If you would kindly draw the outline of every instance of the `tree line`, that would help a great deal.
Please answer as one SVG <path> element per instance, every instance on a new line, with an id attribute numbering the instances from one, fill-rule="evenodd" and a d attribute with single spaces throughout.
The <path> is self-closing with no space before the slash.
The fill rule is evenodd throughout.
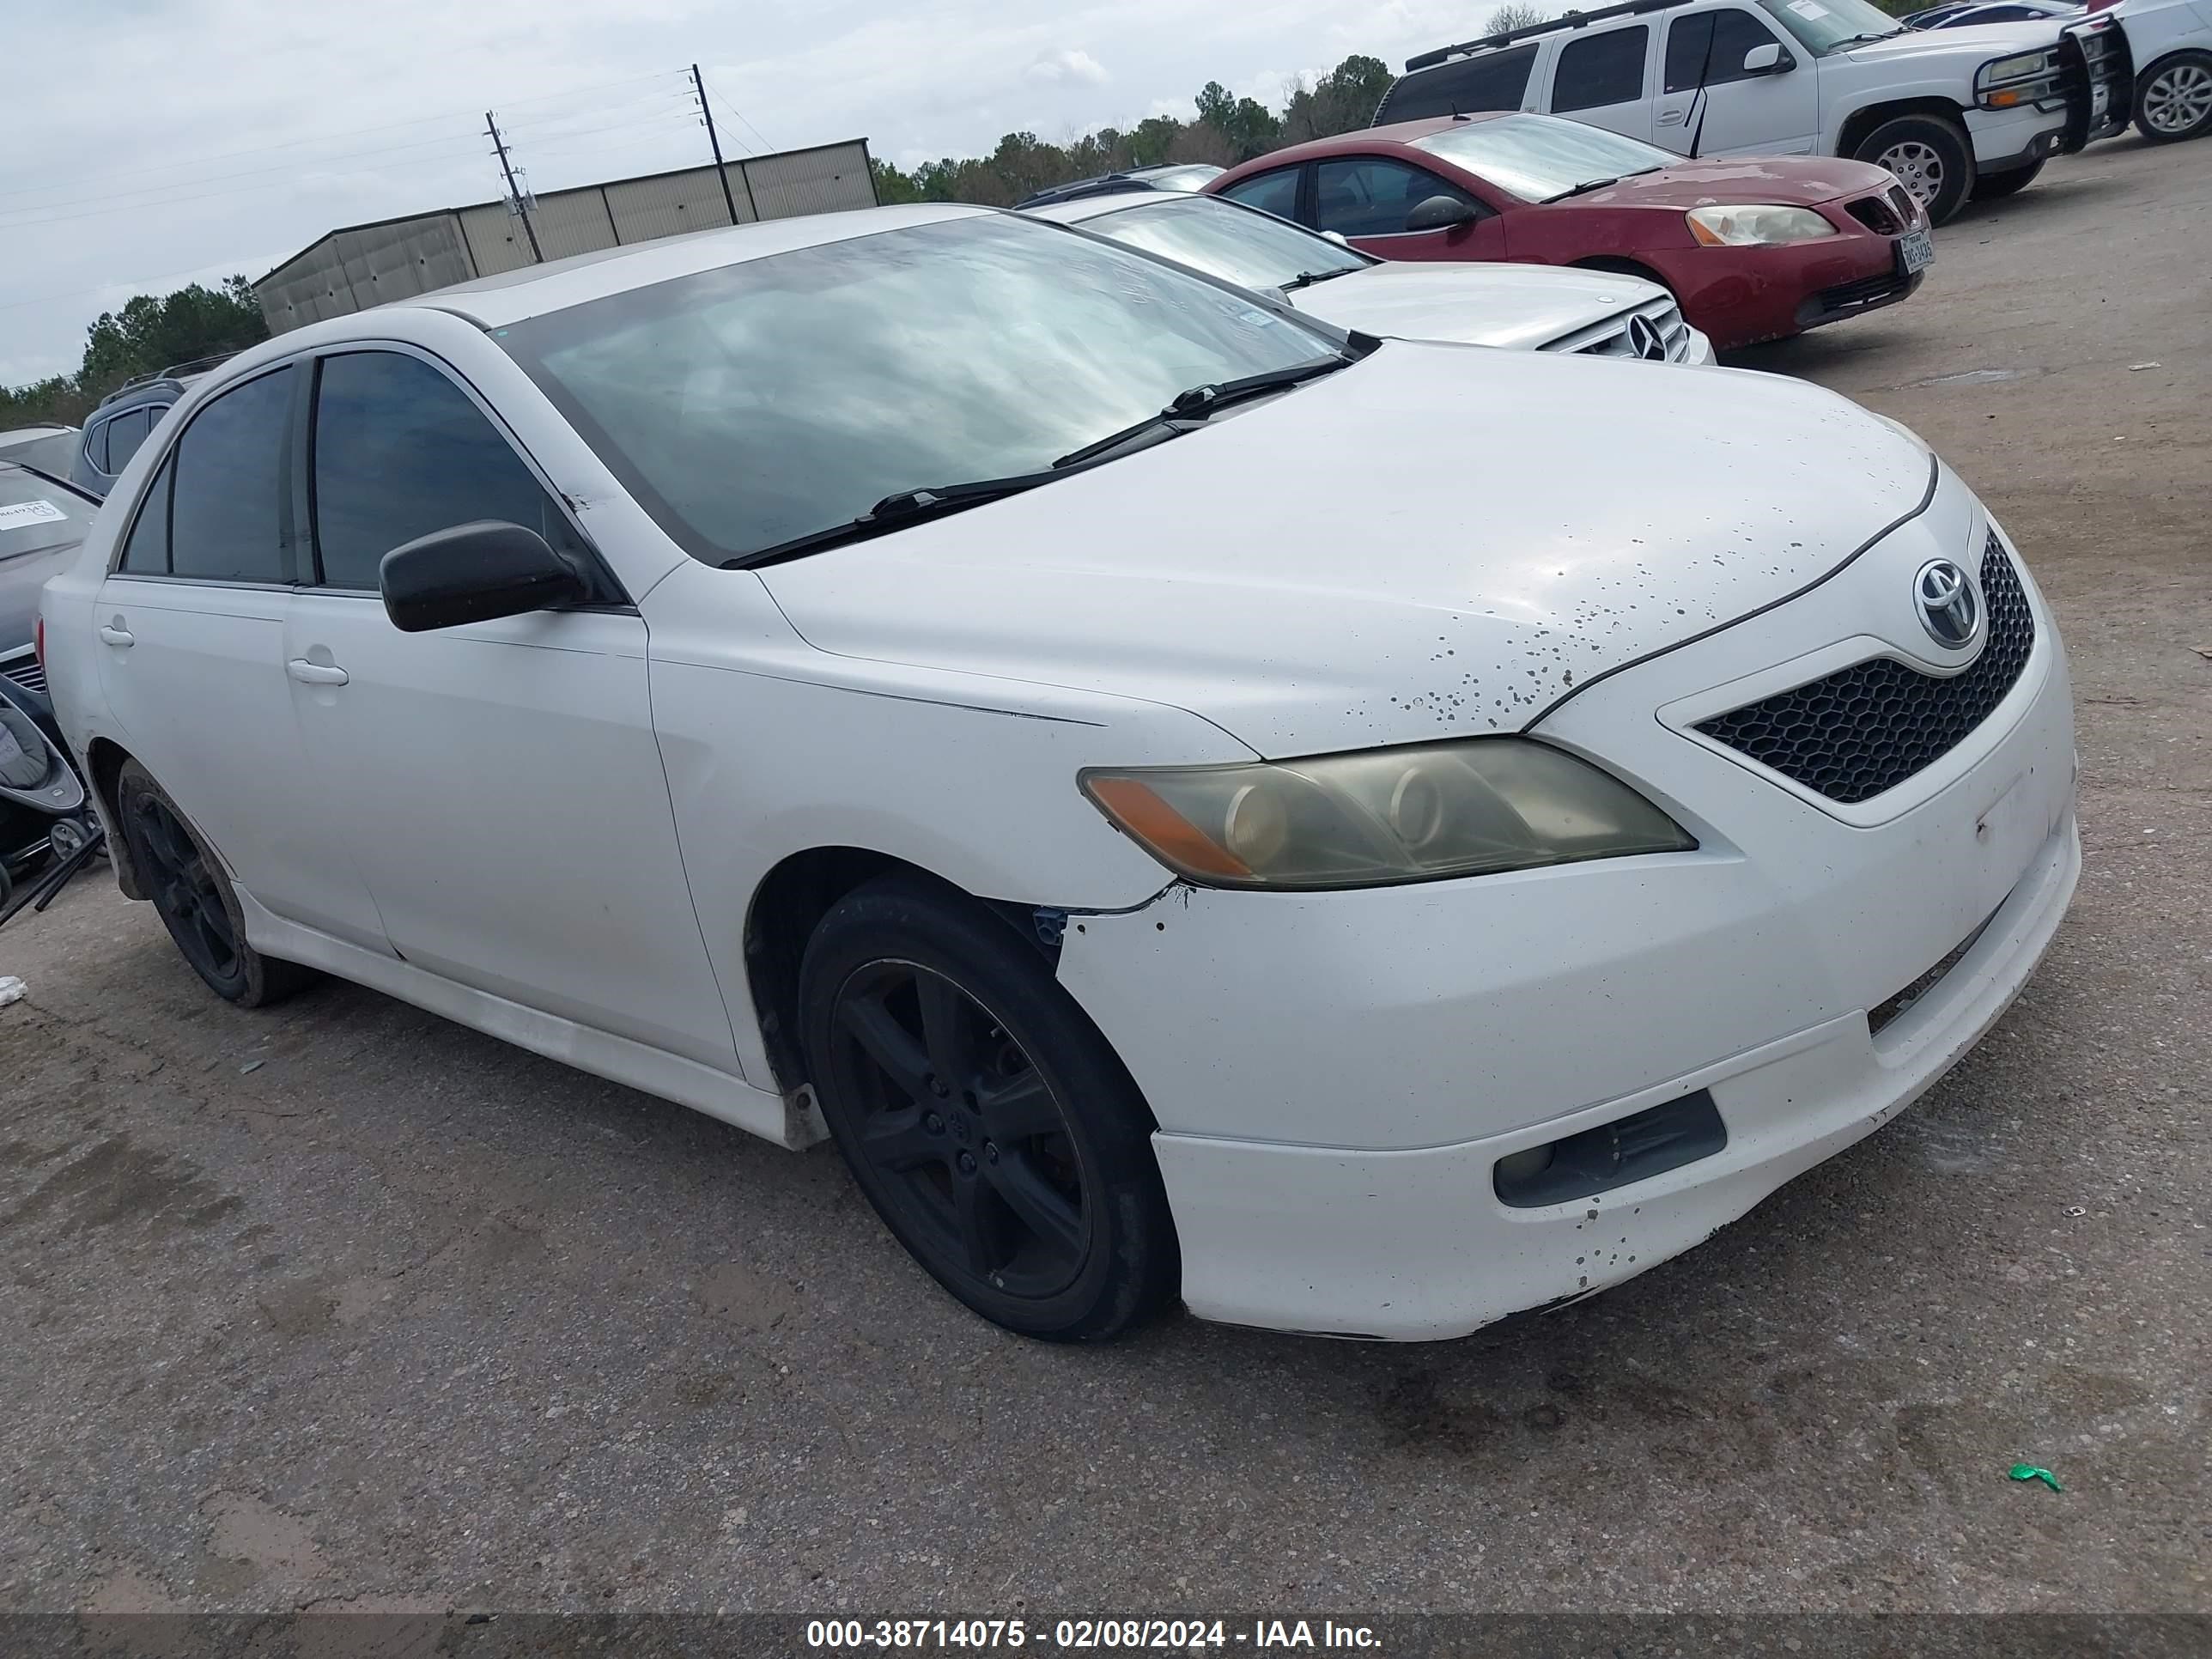
<path id="1" fill-rule="evenodd" d="M 873 162 L 878 198 L 885 204 L 944 200 L 1006 207 L 1042 188 L 1112 171 L 1172 163 L 1210 163 L 1226 167 L 1272 149 L 1367 126 L 1395 76 L 1381 59 L 1356 53 L 1311 83 L 1294 79 L 1280 112 L 1210 81 L 1196 95 L 1192 119 L 1152 116 L 1125 131 L 1110 126 L 1055 144 L 1027 131 L 1006 134 L 989 155 L 925 162 L 908 171 L 879 158 Z"/>
<path id="2" fill-rule="evenodd" d="M 16 388 L 0 387 L 0 428 L 46 420 L 77 425 L 107 394 L 132 378 L 199 358 L 242 349 L 268 337 L 267 324 L 247 278 L 240 274 L 211 289 L 196 283 L 162 296 L 135 295 L 117 310 L 102 313 L 89 327 L 79 370 Z"/>

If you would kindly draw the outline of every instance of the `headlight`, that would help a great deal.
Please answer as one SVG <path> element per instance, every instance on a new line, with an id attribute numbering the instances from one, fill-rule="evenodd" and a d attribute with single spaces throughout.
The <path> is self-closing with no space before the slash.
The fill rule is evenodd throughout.
<path id="1" fill-rule="evenodd" d="M 1984 64 L 1977 74 L 1977 83 L 1983 87 L 2032 77 L 2049 71 L 2053 66 L 2054 52 L 2044 51 L 1991 61 Z"/>
<path id="2" fill-rule="evenodd" d="M 1650 802 L 1597 768 L 1543 744 L 1519 738 L 1487 738 L 1273 763 L 1119 771 L 1093 769 L 1081 774 L 1080 787 L 1107 817 L 1171 870 L 1204 885 L 1308 890 L 1366 886 L 1522 869 L 1589 859 L 1695 849 L 1697 842 Z"/>
<path id="3" fill-rule="evenodd" d="M 1691 210 L 1686 216 L 1692 235 L 1704 246 L 1722 246 L 1788 244 L 1837 234 L 1836 228 L 1817 212 L 1801 207 L 1772 205 L 1709 206 Z"/>
<path id="4" fill-rule="evenodd" d="M 2008 107 L 2050 95 L 2057 90 L 2057 56 L 2055 51 L 2041 51 L 1984 63 L 1976 74 L 1978 101 L 1986 107 Z"/>

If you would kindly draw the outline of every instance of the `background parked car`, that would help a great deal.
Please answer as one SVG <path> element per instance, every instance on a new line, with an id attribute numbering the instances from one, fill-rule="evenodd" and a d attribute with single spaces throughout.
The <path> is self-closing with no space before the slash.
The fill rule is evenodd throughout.
<path id="1" fill-rule="evenodd" d="M 2125 40 L 2126 58 L 2133 67 L 2133 95 L 2130 108 L 2135 125 L 2144 137 L 2156 143 L 2198 137 L 2212 131 L 2212 0 L 2119 0 L 2119 3 L 2096 13 L 2100 26 L 2116 29 Z"/>
<path id="2" fill-rule="evenodd" d="M 33 650 L 40 591 L 46 580 L 66 565 L 84 540 L 99 503 L 56 477 L 0 458 L 0 673 L 24 685 L 43 691 L 46 679 Z"/>
<path id="3" fill-rule="evenodd" d="M 103 499 L 133 454 L 184 391 L 233 354 L 225 354 L 169 368 L 130 381 L 106 397 L 86 422 L 70 465 L 70 477 L 81 489 Z"/>
<path id="4" fill-rule="evenodd" d="M 1016 204 L 1022 210 L 1090 197 L 1144 191 L 1194 192 L 1225 170 L 1211 163 L 1172 164 L 1121 171 L 1057 185 L 1033 193 Z"/>
<path id="5" fill-rule="evenodd" d="M 1500 260 L 1573 265 L 1635 275 L 1669 289 L 1688 321 L 1723 349 L 1796 333 L 1902 301 L 1917 288 L 1934 255 L 1924 211 L 1893 175 L 1866 163 L 1810 156 L 1693 161 L 1607 130 L 1543 115 L 1514 112 L 1406 122 L 1291 147 L 1254 160 L 1211 182 L 1206 190 L 1342 236 L 1365 251 L 1392 260 Z"/>
<path id="6" fill-rule="evenodd" d="M 1709 364 L 1713 361 L 1711 341 L 1686 324 L 1671 295 L 1655 284 L 1636 278 L 1595 271 L 1496 264 L 1452 266 L 1382 260 L 1284 219 L 1222 197 L 1181 194 L 1162 197 L 1121 193 L 1031 209 L 1033 216 L 1071 225 L 1243 286 L 1279 292 L 1286 301 L 1339 326 L 1380 336 Z"/>
<path id="7" fill-rule="evenodd" d="M 29 465 L 52 475 L 66 477 L 73 463 L 79 439 L 79 428 L 57 422 L 41 422 L 21 428 L 0 431 L 0 459 Z"/>
<path id="8" fill-rule="evenodd" d="M 1909 30 L 1865 0 L 1634 0 L 1418 55 L 1383 100 L 1375 123 L 1492 110 L 1525 109 L 1567 115 L 1693 156 L 1815 154 L 1870 161 L 1899 175 L 1940 225 L 1975 194 L 1998 196 L 2026 186 L 2049 155 L 2074 150 L 2125 121 L 2119 62 L 2084 68 L 2084 50 L 2053 21 L 1934 33 Z"/>
<path id="9" fill-rule="evenodd" d="M 1911 29 L 1945 28 L 2084 15 L 2087 8 L 2055 0 L 1955 0 L 1900 15 L 1898 21 Z"/>

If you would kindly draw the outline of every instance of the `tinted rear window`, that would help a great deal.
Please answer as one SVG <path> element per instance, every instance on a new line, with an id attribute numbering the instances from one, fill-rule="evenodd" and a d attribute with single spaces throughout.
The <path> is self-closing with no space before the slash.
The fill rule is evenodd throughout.
<path id="1" fill-rule="evenodd" d="M 1376 126 L 1407 120 L 1521 108 L 1538 48 L 1532 43 L 1443 64 L 1401 77 L 1385 97 L 1374 119 Z"/>
<path id="2" fill-rule="evenodd" d="M 294 370 L 286 367 L 220 394 L 196 412 L 177 446 L 171 525 L 171 569 L 176 575 L 231 581 L 282 582 L 290 578 L 283 530 L 287 430 Z"/>

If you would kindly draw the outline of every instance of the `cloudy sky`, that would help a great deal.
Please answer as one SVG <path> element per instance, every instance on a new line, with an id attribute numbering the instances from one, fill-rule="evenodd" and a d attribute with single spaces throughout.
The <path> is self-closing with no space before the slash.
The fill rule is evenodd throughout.
<path id="1" fill-rule="evenodd" d="M 1317 75 L 1354 51 L 1390 60 L 1475 31 L 1493 0 L 1272 0 L 1263 6 L 1184 0 L 119 0 L 63 6 L 0 0 L 8 12 L 9 92 L 0 107 L 0 384 L 76 368 L 90 319 L 134 293 L 267 270 L 334 227 L 497 197 L 501 180 L 482 131 L 485 108 L 495 110 L 536 191 L 687 165 L 707 159 L 684 69 L 697 60 L 714 95 L 726 149 L 793 148 L 859 136 L 898 164 L 987 150 L 1003 132 L 1027 129 L 1051 139 L 1159 112 L 1188 116 L 1193 94 L 1210 78 L 1274 104 L 1291 76 Z"/>

